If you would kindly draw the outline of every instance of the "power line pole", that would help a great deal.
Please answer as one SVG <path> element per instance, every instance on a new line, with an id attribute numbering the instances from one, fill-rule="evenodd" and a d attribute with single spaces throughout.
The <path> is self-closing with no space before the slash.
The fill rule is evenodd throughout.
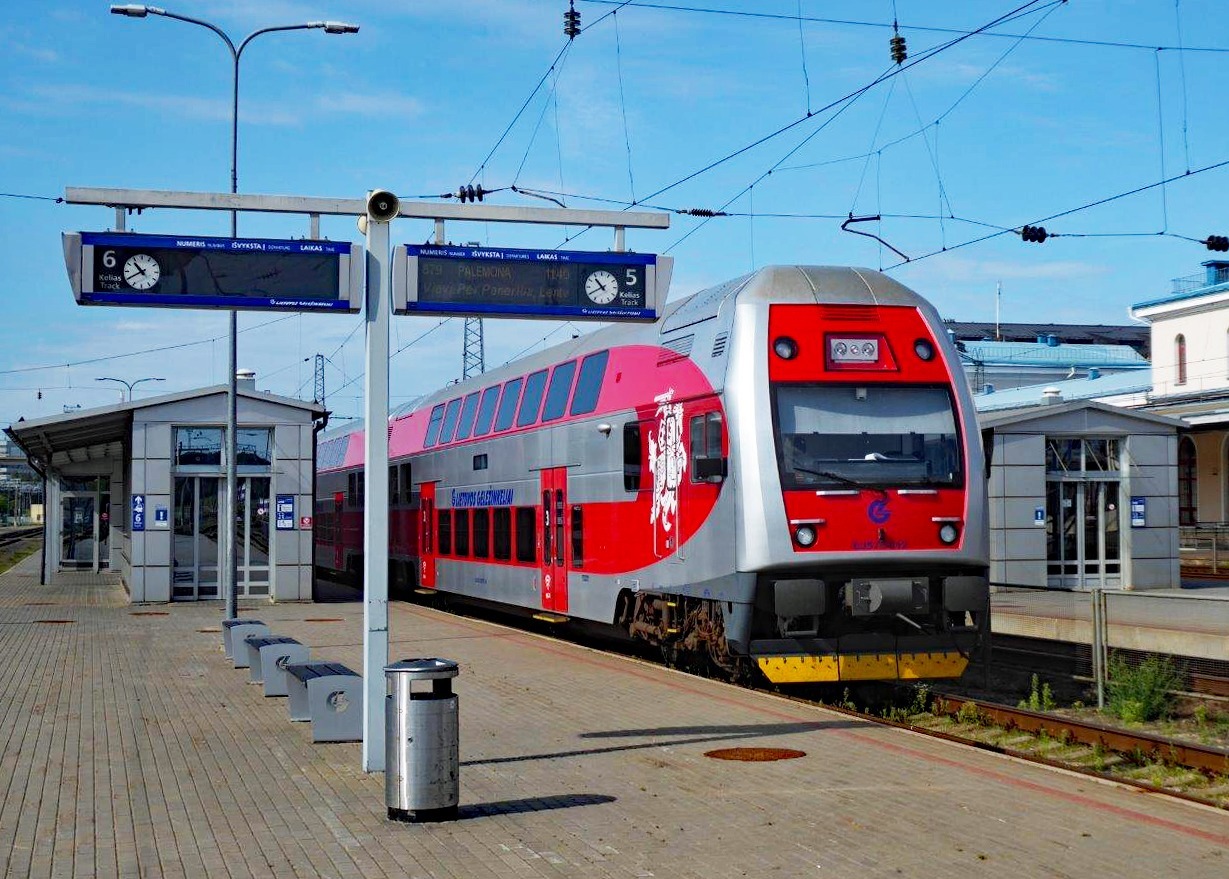
<path id="1" fill-rule="evenodd" d="M 466 317 L 464 324 L 464 338 L 462 379 L 485 373 L 483 327 L 483 320 L 478 317 Z"/>
<path id="2" fill-rule="evenodd" d="M 324 374 L 325 358 L 323 354 L 317 353 L 315 356 L 314 371 L 314 401 L 324 408 L 325 405 L 325 378 Z"/>

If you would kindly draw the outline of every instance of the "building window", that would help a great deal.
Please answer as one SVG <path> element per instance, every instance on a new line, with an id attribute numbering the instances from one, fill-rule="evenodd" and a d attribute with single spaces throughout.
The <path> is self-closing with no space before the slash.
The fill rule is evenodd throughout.
<path id="1" fill-rule="evenodd" d="M 1178 478 L 1179 524 L 1183 526 L 1194 525 L 1198 522 L 1197 509 L 1197 455 L 1195 445 L 1191 438 L 1184 436 L 1179 440 L 1178 457 Z"/>
<path id="2" fill-rule="evenodd" d="M 238 468 L 245 468 L 249 471 L 267 471 L 272 465 L 272 431 L 268 428 L 256 428 L 252 429 L 239 429 L 237 433 L 236 456 L 236 464 Z"/>
<path id="3" fill-rule="evenodd" d="M 222 466 L 223 429 L 218 428 L 177 427 L 174 431 L 174 462 L 177 469 L 194 468 L 218 468 Z"/>
<path id="4" fill-rule="evenodd" d="M 1175 339 L 1175 352 L 1176 384 L 1181 385 L 1187 383 L 1187 357 L 1185 336 L 1182 334 L 1178 334 Z"/>

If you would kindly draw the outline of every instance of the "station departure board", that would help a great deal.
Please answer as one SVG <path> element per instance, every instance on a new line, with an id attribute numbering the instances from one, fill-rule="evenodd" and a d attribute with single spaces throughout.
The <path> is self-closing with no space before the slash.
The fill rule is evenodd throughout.
<path id="1" fill-rule="evenodd" d="M 364 295 L 362 247 L 346 242 L 149 235 L 81 232 L 64 234 L 65 259 L 78 304 L 236 309 L 243 310 L 357 312 Z"/>
<path id="2" fill-rule="evenodd" d="M 405 245 L 395 248 L 393 262 L 394 312 L 401 314 L 420 313 L 604 321 L 631 321 L 650 322 L 657 319 L 658 303 L 665 300 L 672 259 L 649 254 L 618 252 L 545 251 L 495 247 L 461 247 L 426 245 Z"/>

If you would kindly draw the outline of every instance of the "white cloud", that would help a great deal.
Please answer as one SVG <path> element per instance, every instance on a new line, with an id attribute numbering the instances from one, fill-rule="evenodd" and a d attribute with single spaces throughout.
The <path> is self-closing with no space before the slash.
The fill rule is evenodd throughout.
<path id="1" fill-rule="evenodd" d="M 118 105 L 142 108 L 159 113 L 193 119 L 216 121 L 229 121 L 231 117 L 231 101 L 223 99 L 211 99 L 180 95 L 128 92 L 86 85 L 39 85 L 31 89 L 27 97 L 34 99 L 27 104 L 17 103 L 10 105 L 19 109 L 23 107 L 29 112 L 54 113 L 83 105 L 114 107 Z M 286 110 L 283 106 L 254 106 L 249 102 L 241 107 L 240 118 L 246 124 L 277 126 L 296 126 L 302 123 L 301 115 Z"/>
<path id="2" fill-rule="evenodd" d="M 419 116 L 423 111 L 423 103 L 414 97 L 388 92 L 342 92 L 320 95 L 316 103 L 320 110 L 364 116 L 377 116 L 402 121 L 409 117 Z"/>

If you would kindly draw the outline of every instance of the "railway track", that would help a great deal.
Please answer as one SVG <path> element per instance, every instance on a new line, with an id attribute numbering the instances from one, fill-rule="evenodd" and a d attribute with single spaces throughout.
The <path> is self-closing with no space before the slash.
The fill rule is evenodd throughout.
<path id="1" fill-rule="evenodd" d="M 33 526 L 33 527 L 10 530 L 0 534 L 0 550 L 14 546 L 32 538 L 40 537 L 43 530 L 41 526 Z"/>

